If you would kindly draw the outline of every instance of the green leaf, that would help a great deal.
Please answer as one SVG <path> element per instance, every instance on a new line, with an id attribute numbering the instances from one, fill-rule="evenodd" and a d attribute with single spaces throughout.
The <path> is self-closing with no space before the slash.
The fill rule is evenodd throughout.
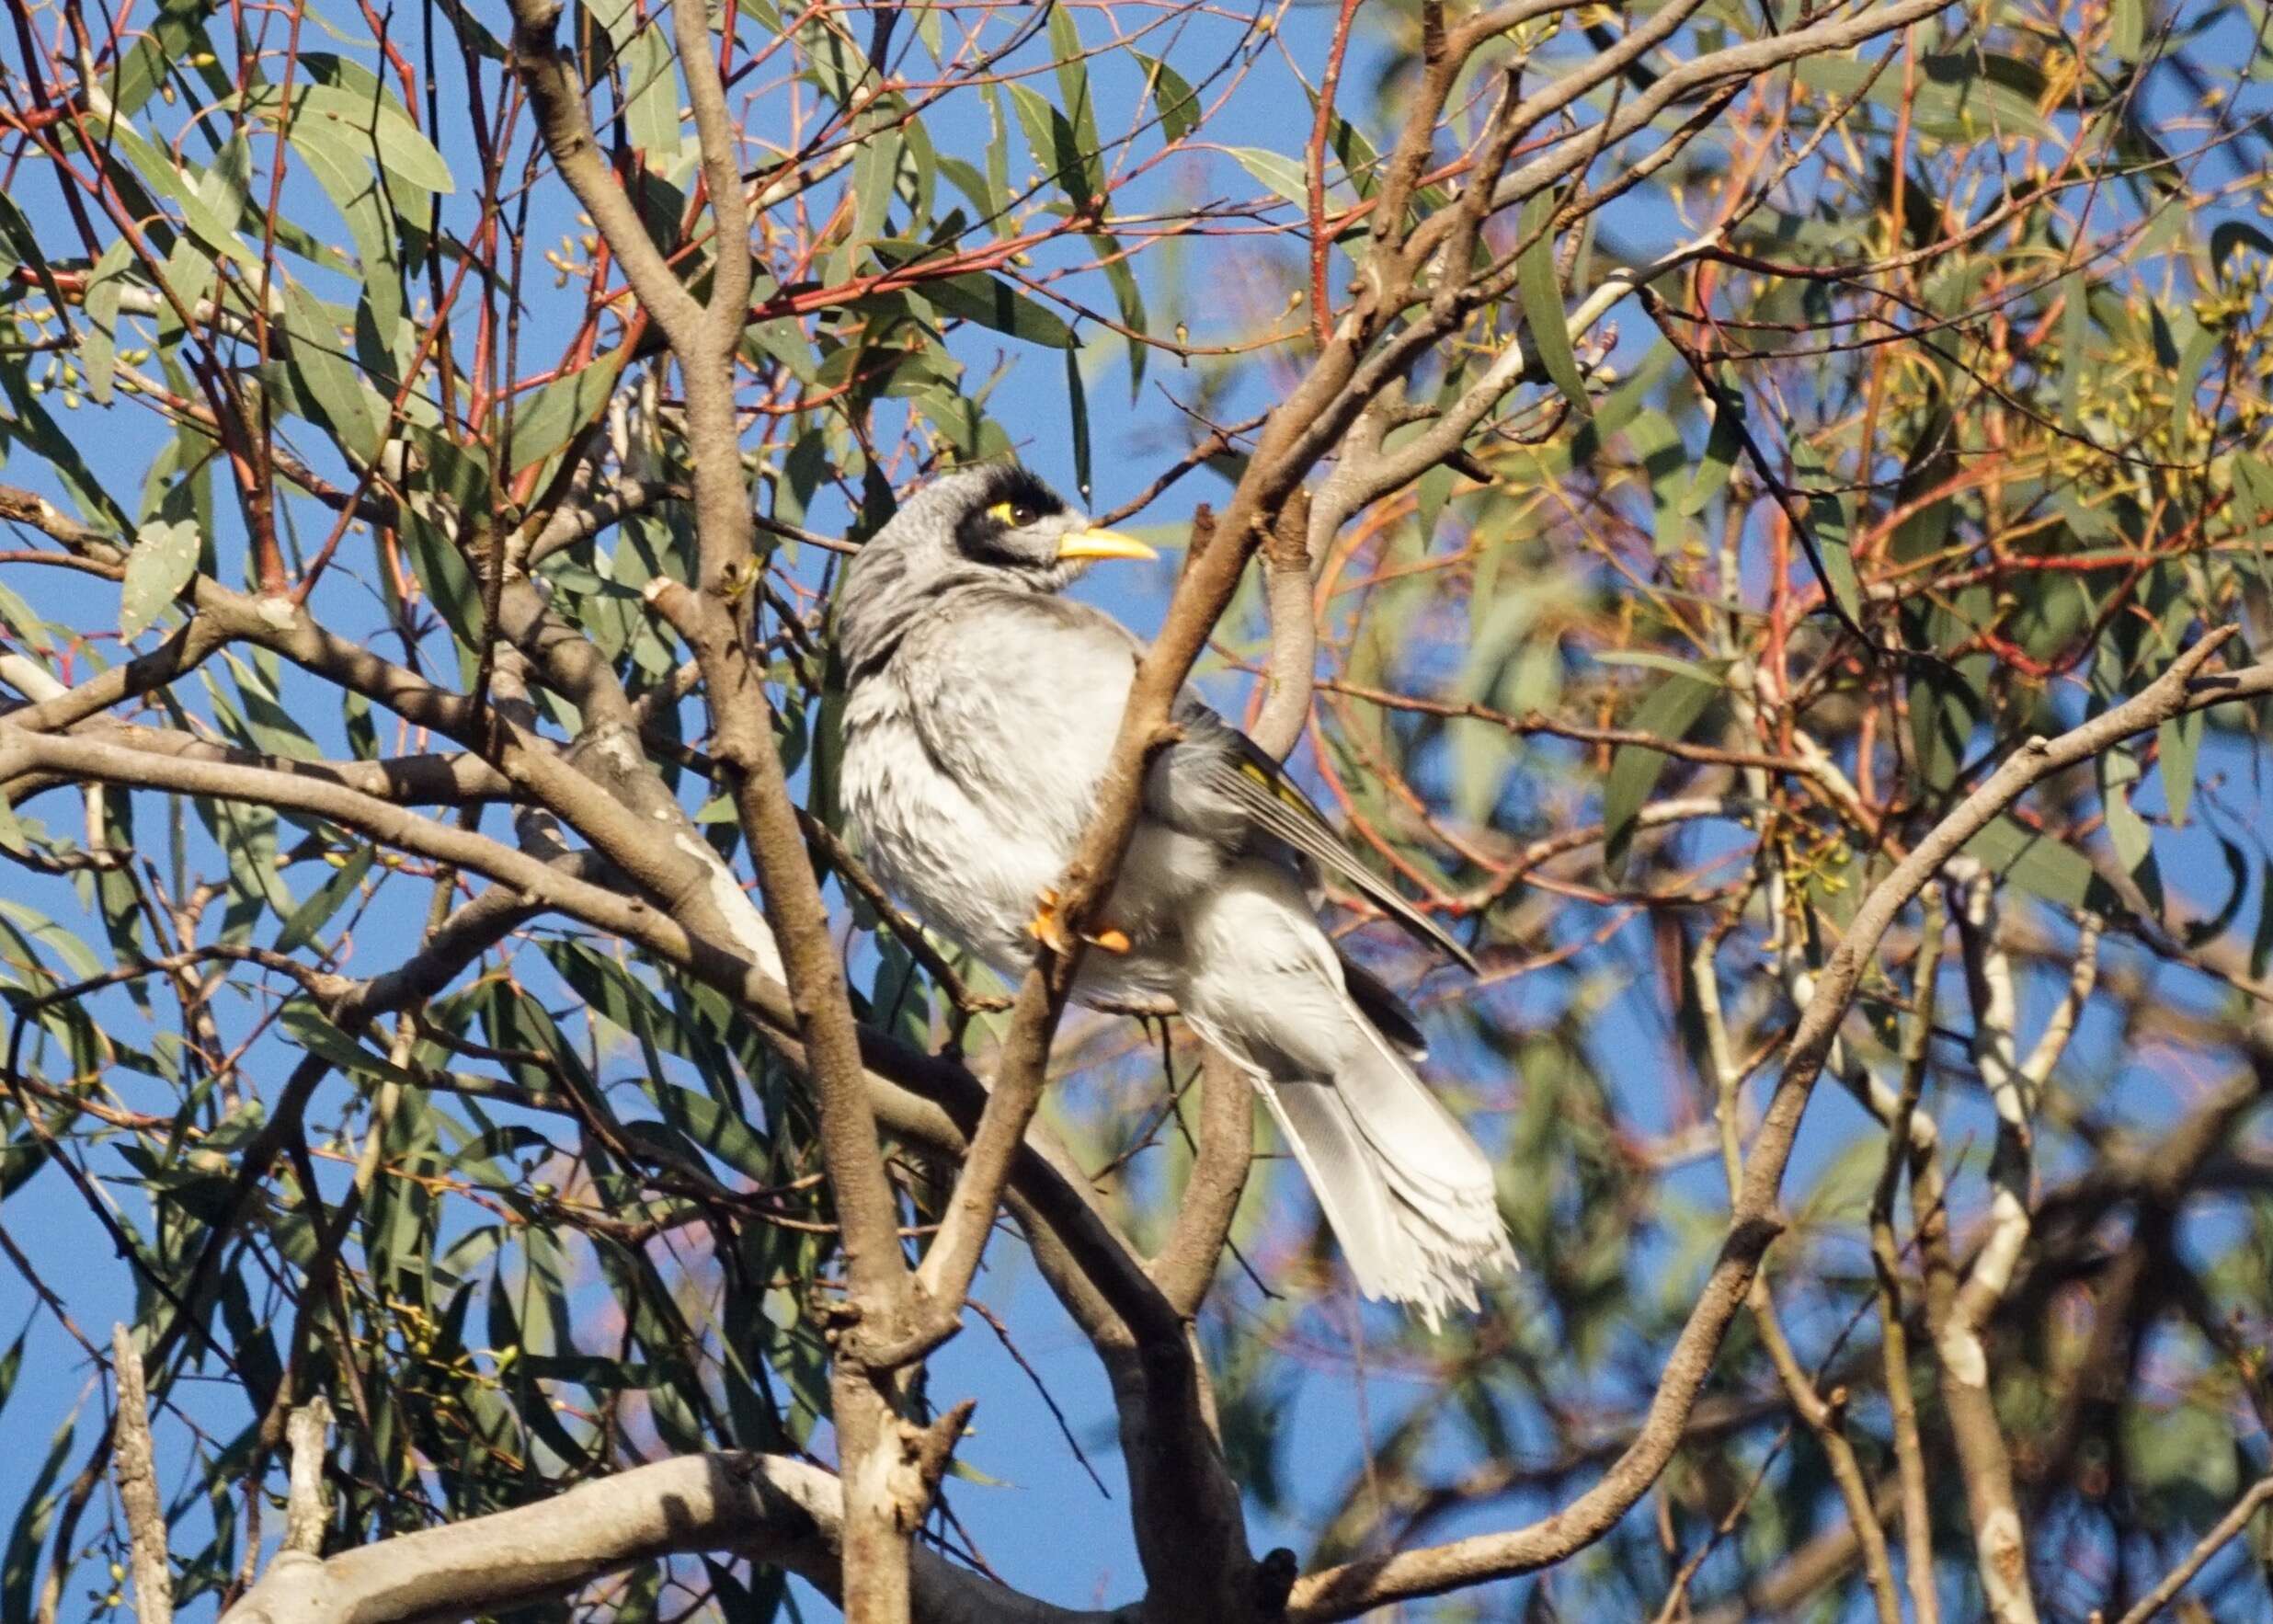
<path id="1" fill-rule="evenodd" d="M 207 46 L 204 20 L 217 9 L 217 0 L 163 0 L 154 19 L 105 78 L 115 110 L 129 118 L 137 113 L 174 67 Z"/>
<path id="2" fill-rule="evenodd" d="M 2196 766 L 2207 720 L 2205 712 L 2196 711 L 2162 723 L 2158 729 L 2158 761 L 2169 821 L 2176 827 L 2184 828 L 2196 782 Z"/>
<path id="3" fill-rule="evenodd" d="M 28 1328 L 19 1333 L 6 1354 L 0 1356 L 0 1410 L 4 1410 L 20 1372 L 26 1342 L 29 1332 Z"/>
<path id="4" fill-rule="evenodd" d="M 324 1059 L 347 1073 L 363 1081 L 391 1082 L 415 1089 L 420 1085 L 418 1077 L 359 1043 L 329 1020 L 310 998 L 296 997 L 287 1001 L 280 1018 L 286 1034 L 303 1049 Z"/>
<path id="5" fill-rule="evenodd" d="M 1636 744 L 1620 745 L 1614 757 L 1603 797 L 1605 867 L 1614 879 L 1622 880 L 1639 814 L 1655 787 L 1668 759 L 1663 752 Z M 1718 685 L 1685 678 L 1660 684 L 1650 692 L 1628 726 L 1632 729 L 1673 741 L 1682 739 L 1705 712 L 1718 693 Z"/>
<path id="6" fill-rule="evenodd" d="M 370 165 L 338 127 L 318 119 L 296 122 L 290 134 L 291 145 L 305 169 L 314 175 L 347 225 L 361 277 L 364 299 L 382 345 L 392 346 L 405 316 L 400 245 L 402 232 L 407 223 L 394 213 Z M 344 252 L 335 245 L 332 257 L 344 259 Z"/>
<path id="7" fill-rule="evenodd" d="M 688 1142 L 701 1147 L 734 1171 L 761 1185 L 781 1181 L 782 1169 L 780 1156 L 743 1121 L 739 1114 L 702 1094 L 650 1078 L 641 1079 L 640 1087 L 656 1104 L 660 1115 Z"/>
<path id="8" fill-rule="evenodd" d="M 1071 328 L 1049 310 L 1001 280 L 985 272 L 966 272 L 915 282 L 909 290 L 945 316 L 971 321 L 1006 334 L 1052 349 L 1071 349 L 1076 342 Z M 874 245 L 878 258 L 896 269 L 913 266 L 919 269 L 921 257 L 934 252 L 916 244 L 886 240 Z"/>
<path id="9" fill-rule="evenodd" d="M 1712 391 L 1713 417 L 1703 460 L 1697 465 L 1679 507 L 1684 518 L 1696 517 L 1726 487 L 1742 447 L 1742 426 L 1747 411 L 1742 391 L 1715 386 Z"/>
<path id="10" fill-rule="evenodd" d="M 1308 177 L 1302 165 L 1291 158 L 1269 150 L 1251 147 L 1228 147 L 1224 150 L 1252 176 L 1276 194 L 1299 207 L 1307 208 L 1308 201 Z"/>
<path id="11" fill-rule="evenodd" d="M 1922 56 L 1915 82 L 1909 89 L 1912 128 L 1918 133 L 1942 143 L 1974 143 L 1996 136 L 2054 141 L 2056 134 L 2039 106 L 2047 86 L 2047 74 L 2039 64 L 1997 51 L 1971 51 Z M 1844 97 L 1860 89 L 1871 72 L 1870 64 L 1857 57 L 1824 51 L 1798 63 L 1793 69 L 1801 83 L 1825 95 Z M 1879 74 L 1867 99 L 1891 111 L 1900 109 L 1906 93 L 1902 74 Z"/>
<path id="12" fill-rule="evenodd" d="M 2209 366 L 2222 339 L 2216 329 L 2203 328 L 2194 332 L 2186 344 L 2172 372 L 2171 432 L 2174 444 L 2183 446 L 2188 441 L 2198 397 Z"/>
<path id="13" fill-rule="evenodd" d="M 136 260 L 131 243 L 122 236 L 108 246 L 90 272 L 84 294 L 86 324 L 79 355 L 88 398 L 97 406 L 108 406 L 112 399 L 119 304 L 127 283 L 127 272 Z"/>
<path id="14" fill-rule="evenodd" d="M 978 166 L 951 154 L 942 154 L 937 156 L 938 170 L 969 200 L 982 223 L 993 221 L 1005 206 L 1004 199 L 991 190 L 987 176 Z"/>
<path id="15" fill-rule="evenodd" d="M 402 108 L 399 102 L 362 68 L 336 57 L 312 54 L 302 59 L 305 68 L 337 76 L 339 84 L 304 79 L 293 86 L 287 132 L 303 120 L 329 122 L 348 133 L 362 156 L 378 165 L 392 180 L 429 193 L 451 194 L 456 189 L 447 161 Z M 242 102 L 249 115 L 272 121 L 286 112 L 280 85 L 263 85 L 246 92 Z M 359 76 L 369 83 L 369 89 L 345 82 Z"/>
<path id="16" fill-rule="evenodd" d="M 483 618 L 483 605 L 478 585 L 456 543 L 438 526 L 406 510 L 403 517 L 403 529 L 415 573 L 424 591 L 463 646 L 470 648 L 479 646 Z"/>
<path id="17" fill-rule="evenodd" d="M 2146 36 L 2148 20 L 2147 0 L 2110 0 L 2108 46 L 2115 55 L 2126 63 L 2136 63 L 2142 52 Z"/>
<path id="18" fill-rule="evenodd" d="M 1093 98 L 1086 62 L 1072 10 L 1063 4 L 1050 5 L 1047 24 L 1064 107 L 1083 164 L 1083 179 L 1091 198 L 1104 196 L 1107 188 Z"/>
<path id="19" fill-rule="evenodd" d="M 4 243 L 14 263 L 32 269 L 53 309 L 62 310 L 69 304 L 46 259 L 32 227 L 12 198 L 0 189 L 0 243 Z"/>
<path id="20" fill-rule="evenodd" d="M 1550 192 L 1541 191 L 1525 205 L 1518 228 L 1518 236 L 1534 238 L 1519 257 L 1517 267 L 1519 293 L 1531 342 L 1549 377 L 1582 419 L 1591 417 L 1593 410 L 1569 336 L 1568 321 L 1556 270 L 1554 239 L 1549 228 L 1557 201 Z"/>
<path id="21" fill-rule="evenodd" d="M 897 200 L 897 182 L 905 143 L 897 132 L 888 128 L 876 131 L 861 142 L 853 167 L 851 184 L 854 204 L 853 223 L 847 248 L 856 255 L 862 246 L 884 236 L 891 207 Z"/>
<path id="22" fill-rule="evenodd" d="M 1080 373 L 1079 350 L 1068 347 L 1064 353 L 1068 395 L 1068 406 L 1076 486 L 1083 503 L 1087 504 L 1092 497 L 1091 459 L 1091 434 L 1084 388 Z"/>
<path id="23" fill-rule="evenodd" d="M 4 583 L 0 583 L 0 630 L 5 630 L 35 652 L 43 656 L 55 653 L 55 644 L 48 635 L 48 623 L 33 612 L 21 597 Z"/>
<path id="24" fill-rule="evenodd" d="M 625 355 L 621 349 L 565 376 L 554 378 L 522 399 L 513 411 L 509 475 L 541 463 L 568 445 L 578 432 L 604 413 Z"/>
<path id="25" fill-rule="evenodd" d="M 314 944 L 316 934 L 348 899 L 354 895 L 375 861 L 375 848 L 362 844 L 350 852 L 338 870 L 291 913 L 283 925 L 274 944 L 274 952 L 289 954 Z"/>
<path id="26" fill-rule="evenodd" d="M 1150 348 L 1139 337 L 1148 332 L 1146 310 L 1135 271 L 1117 239 L 1108 234 L 1091 234 L 1089 240 L 1098 257 L 1114 294 L 1123 326 L 1129 329 L 1127 347 L 1132 406 L 1139 398 Z"/>
<path id="27" fill-rule="evenodd" d="M 2253 979 L 2262 979 L 2273 965 L 2273 859 L 2260 863 L 2259 882 L 2260 913 L 2253 939 L 2249 963 L 2249 974 Z"/>
<path id="28" fill-rule="evenodd" d="M 187 230 L 207 255 L 225 255 L 256 277 L 262 274 L 261 259 L 236 235 L 235 223 L 240 212 L 239 200 L 223 185 L 210 193 L 201 183 L 205 177 L 185 164 L 178 166 L 170 154 L 153 146 L 123 120 L 105 125 L 105 151 L 115 154 L 157 195 L 171 200 L 180 209 Z M 225 171 L 212 178 L 224 183 L 228 177 Z"/>
<path id="29" fill-rule="evenodd" d="M 1102 171 L 1092 185 L 1089 168 L 1095 155 L 1083 151 L 1073 124 L 1042 95 L 1028 86 L 1013 83 L 1007 86 L 1031 154 L 1043 177 L 1062 190 L 1077 210 L 1087 211 L 1102 188 Z"/>
<path id="30" fill-rule="evenodd" d="M 2210 240 L 2210 257 L 2213 273 L 2224 280 L 2224 264 L 2240 245 L 2246 244 L 2269 258 L 2273 258 L 2273 238 L 2253 223 L 2240 219 L 2222 220 L 2211 229 Z"/>
<path id="31" fill-rule="evenodd" d="M 647 154 L 649 169 L 666 169 L 680 157 L 683 138 L 678 111 L 681 99 L 673 48 L 660 17 L 647 17 L 643 28 L 637 6 L 626 5 L 611 31 L 623 30 L 630 34 L 622 42 L 617 66 L 623 76 L 625 128 L 633 146 Z"/>
<path id="32" fill-rule="evenodd" d="M 221 658 L 236 683 L 238 700 L 244 710 L 244 730 L 253 747 L 268 754 L 299 761 L 320 761 L 324 752 L 296 717 L 280 692 L 276 656 L 265 650 L 255 650 L 249 662 L 226 650 Z"/>
<path id="33" fill-rule="evenodd" d="M 2118 898 L 2085 856 L 2053 838 L 2031 831 L 2008 816 L 1994 820 L 1966 843 L 1964 851 L 2005 879 L 2049 901 L 2069 909 L 2110 912 L 2119 910 Z"/>
<path id="34" fill-rule="evenodd" d="M 2160 906 L 2161 895 L 2160 878 L 2155 867 L 2152 829 L 2131 804 L 2130 790 L 2142 775 L 2137 760 L 2127 750 L 2119 749 L 2104 751 L 2096 763 L 2102 796 L 2106 828 L 2118 857 L 2152 901 Z"/>
<path id="35" fill-rule="evenodd" d="M 1164 141 L 1171 143 L 1180 141 L 1198 126 L 1201 109 L 1197 95 L 1184 79 L 1162 59 L 1134 51 L 1130 54 L 1144 66 L 1147 76 L 1147 92 L 1152 97 L 1159 119 Z"/>
<path id="36" fill-rule="evenodd" d="M 2088 288 L 2081 272 L 2071 272 L 2062 279 L 2063 297 L 2062 343 L 2061 419 L 2062 427 L 2073 430 L 2079 425 L 2082 381 L 2088 362 L 2085 354 L 2088 337 Z"/>
<path id="37" fill-rule="evenodd" d="M 786 1571 L 777 1567 L 755 1566 L 750 1585 L 745 1586 L 731 1571 L 706 1554 L 702 1559 L 723 1624 L 767 1624 L 780 1613 L 786 1588 Z"/>
<path id="38" fill-rule="evenodd" d="M 980 84 L 981 97 L 988 116 L 988 134 L 985 155 L 985 171 L 988 192 L 995 200 L 988 216 L 991 221 L 1008 208 L 1011 192 L 1009 175 L 1009 133 L 996 84 L 990 77 Z"/>
<path id="39" fill-rule="evenodd" d="M 148 628 L 196 573 L 201 541 L 194 524 L 184 521 L 144 524 L 128 554 L 121 593 L 119 630 L 121 639 L 131 640 Z"/>
<path id="40" fill-rule="evenodd" d="M 1614 666 L 1628 666 L 1661 671 L 1677 677 L 1718 686 L 1725 686 L 1724 662 L 1700 663 L 1650 650 L 1605 650 L 1593 656 L 1596 663 Z"/>
<path id="41" fill-rule="evenodd" d="M 74 1435 L 77 1418 L 75 1412 L 63 1420 L 52 1437 L 48 1455 L 25 1494 L 4 1556 L 0 1556 L 0 1624 L 30 1624 L 32 1591 L 39 1571 L 39 1554 L 62 1497 L 55 1485 Z"/>
<path id="42" fill-rule="evenodd" d="M 1832 473 L 1795 425 L 1790 449 L 1793 466 L 1809 505 L 1809 529 L 1818 545 L 1822 568 L 1837 604 L 1851 620 L 1859 622 L 1862 611 L 1860 586 L 1849 547 L 1851 530 L 1845 493 L 1826 488 L 1832 482 Z"/>
<path id="43" fill-rule="evenodd" d="M 381 425 L 374 416 L 375 397 L 367 395 L 361 373 L 346 353 L 337 326 L 325 307 L 296 281 L 288 281 L 284 291 L 286 310 L 285 324 L 291 341 L 290 371 L 323 426 L 328 428 L 344 451 L 360 464 L 368 465 L 376 458 L 381 445 Z"/>

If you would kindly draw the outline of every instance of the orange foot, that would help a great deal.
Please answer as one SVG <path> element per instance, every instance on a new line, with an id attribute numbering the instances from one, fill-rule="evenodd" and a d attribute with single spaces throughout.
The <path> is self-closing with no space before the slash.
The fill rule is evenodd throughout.
<path id="1" fill-rule="evenodd" d="M 1029 933 L 1061 957 L 1070 954 L 1073 944 L 1071 934 L 1067 931 L 1059 911 L 1059 898 L 1056 889 L 1045 889 L 1038 894 L 1035 913 L 1026 927 Z M 1133 944 L 1130 937 L 1120 929 L 1108 926 L 1082 937 L 1083 941 L 1107 953 L 1120 955 L 1129 953 Z"/>

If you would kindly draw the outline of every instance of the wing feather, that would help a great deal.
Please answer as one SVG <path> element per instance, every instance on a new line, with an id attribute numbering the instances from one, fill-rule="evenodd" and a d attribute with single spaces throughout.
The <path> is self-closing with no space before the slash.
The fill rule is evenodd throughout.
<path id="1" fill-rule="evenodd" d="M 1313 862 L 1378 906 L 1412 934 L 1440 949 L 1473 973 L 1479 967 L 1468 949 L 1361 863 L 1310 801 L 1276 763 L 1250 740 L 1228 726 L 1223 729 L 1233 748 L 1209 750 L 1200 770 L 1208 788 L 1236 805 L 1261 829 Z"/>

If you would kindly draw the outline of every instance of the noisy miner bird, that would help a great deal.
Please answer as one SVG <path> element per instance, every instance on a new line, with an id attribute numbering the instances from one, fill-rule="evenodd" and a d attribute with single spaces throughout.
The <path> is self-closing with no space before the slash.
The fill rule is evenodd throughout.
<path id="1" fill-rule="evenodd" d="M 1476 1309 L 1478 1281 L 1515 1263 L 1486 1156 L 1414 1071 L 1422 1043 L 1413 1017 L 1378 979 L 1341 956 L 1315 918 L 1318 875 L 1327 873 L 1385 910 L 1411 932 L 1475 969 L 1467 951 L 1355 859 L 1276 762 L 1186 689 L 1173 711 L 1182 735 L 1149 765 L 1140 818 L 1073 989 L 1085 1001 L 1173 1003 L 1197 1033 L 1234 1062 L 1269 1104 L 1368 1297 L 1405 1302 L 1433 1328 L 1451 1303 Z M 1154 557 L 1141 543 L 1093 524 L 1022 467 L 991 463 L 948 474 L 923 486 L 859 555 L 839 593 L 839 641 L 849 684 L 840 782 L 844 806 L 876 875 L 925 922 L 1010 978 L 1023 974 L 1041 933 L 1058 931 L 1052 895 L 1091 818 L 1142 646 L 1105 612 L 1058 595 L 1094 559 Z"/>

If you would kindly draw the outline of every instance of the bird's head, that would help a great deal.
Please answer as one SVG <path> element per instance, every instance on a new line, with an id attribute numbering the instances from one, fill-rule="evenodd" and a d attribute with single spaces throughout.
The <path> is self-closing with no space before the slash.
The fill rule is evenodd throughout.
<path id="1" fill-rule="evenodd" d="M 855 668 L 896 642 L 908 620 L 936 594 L 952 587 L 984 582 L 1046 593 L 1058 591 L 1096 559 L 1153 559 L 1155 551 L 1132 538 L 1096 525 L 1031 473 L 1013 463 L 990 463 L 948 473 L 927 483 L 902 503 L 894 518 L 862 548 L 840 593 L 840 636 Z"/>

